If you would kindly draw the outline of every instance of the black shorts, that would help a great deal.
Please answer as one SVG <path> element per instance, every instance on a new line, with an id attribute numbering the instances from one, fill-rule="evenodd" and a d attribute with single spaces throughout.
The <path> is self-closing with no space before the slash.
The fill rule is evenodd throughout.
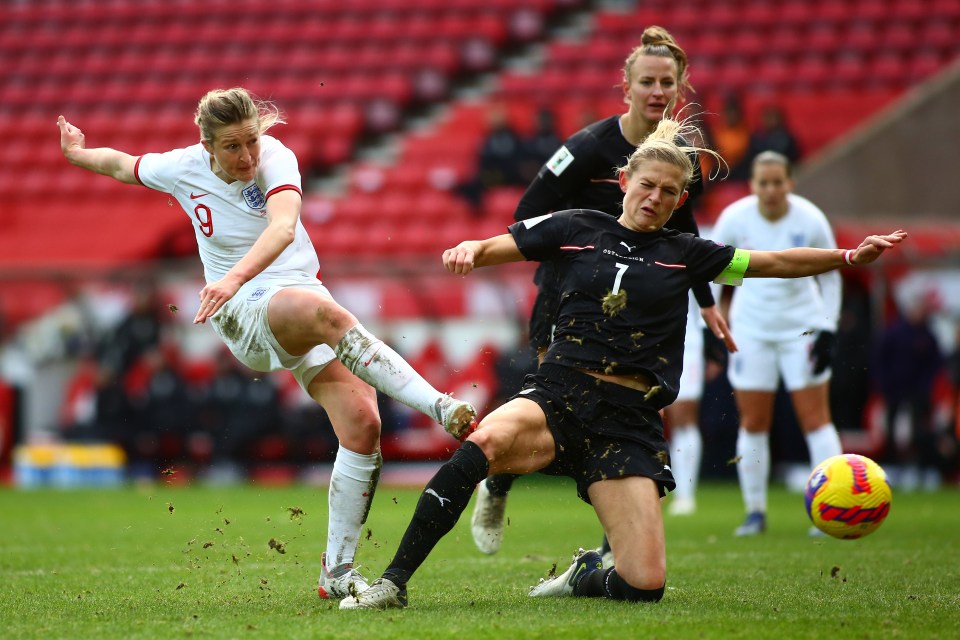
<path id="1" fill-rule="evenodd" d="M 601 380 L 572 368 L 544 363 L 535 374 L 528 375 L 520 392 L 514 396 L 533 400 L 543 409 L 556 446 L 555 460 L 540 473 L 572 477 L 576 482 L 579 497 L 589 504 L 588 486 L 600 480 L 631 476 L 649 477 L 657 483 L 661 497 L 676 487 L 669 464 L 669 448 L 664 435 L 662 419 L 654 405 L 644 399 L 644 392 Z"/>

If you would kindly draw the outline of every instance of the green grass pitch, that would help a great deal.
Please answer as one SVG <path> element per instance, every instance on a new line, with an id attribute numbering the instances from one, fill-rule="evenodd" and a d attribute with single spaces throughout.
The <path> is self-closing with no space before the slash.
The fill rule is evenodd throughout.
<path id="1" fill-rule="evenodd" d="M 687 638 L 956 638 L 960 619 L 960 495 L 954 488 L 933 493 L 895 493 L 890 516 L 877 532 L 861 540 L 810 539 L 801 495 L 773 487 L 768 533 L 756 539 L 734 539 L 731 533 L 743 516 L 736 484 L 708 484 L 701 489 L 696 516 L 666 519 L 668 550 L 668 589 L 661 604 L 645 605 L 568 598 L 533 600 L 525 592 L 556 563 L 562 571 L 576 547 L 599 545 L 600 531 L 591 509 L 577 499 L 571 482 L 537 476 L 518 482 L 508 505 L 509 524 L 501 553 L 486 557 L 475 550 L 469 534 L 469 512 L 437 548 L 409 585 L 410 608 L 399 611 L 339 611 L 335 602 L 318 600 L 315 589 L 326 525 L 326 488 L 178 487 L 162 484 L 113 490 L 3 490 L 0 494 L 0 576 L 0 634 L 4 638 L 358 638 L 427 640 L 433 638 L 633 638 L 681 640 Z M 363 533 L 358 559 L 366 576 L 376 578 L 392 557 L 420 491 L 382 485 Z"/>

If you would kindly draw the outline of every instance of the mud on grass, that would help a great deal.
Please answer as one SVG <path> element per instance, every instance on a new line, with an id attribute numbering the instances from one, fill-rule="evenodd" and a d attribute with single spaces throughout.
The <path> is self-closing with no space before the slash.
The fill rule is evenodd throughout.
<path id="1" fill-rule="evenodd" d="M 504 544 L 498 555 L 486 556 L 473 550 L 468 511 L 409 584 L 409 609 L 388 612 L 338 611 L 336 602 L 318 600 L 315 587 L 326 530 L 326 487 L 175 488 L 160 482 L 153 487 L 100 491 L 4 491 L 0 565 L 6 586 L 0 593 L 0 628 L 5 638 L 368 638 L 553 638 L 629 637 L 640 628 L 647 638 L 717 638 L 822 637 L 824 619 L 840 632 L 859 638 L 952 638 L 960 605 L 960 494 L 956 491 L 895 495 L 890 516 L 877 533 L 858 541 L 810 539 L 801 496 L 773 487 L 767 534 L 750 540 L 731 536 L 743 513 L 736 484 L 705 484 L 699 493 L 697 514 L 684 518 L 665 517 L 668 557 L 668 589 L 661 604 L 635 605 L 600 600 L 527 598 L 527 588 L 551 570 L 565 571 L 576 548 L 599 545 L 599 528 L 591 509 L 576 498 L 574 484 L 562 479 L 538 477 L 518 480 L 510 497 Z M 377 577 L 390 561 L 419 496 L 418 490 L 381 486 L 361 536 L 358 564 L 369 578 Z"/>

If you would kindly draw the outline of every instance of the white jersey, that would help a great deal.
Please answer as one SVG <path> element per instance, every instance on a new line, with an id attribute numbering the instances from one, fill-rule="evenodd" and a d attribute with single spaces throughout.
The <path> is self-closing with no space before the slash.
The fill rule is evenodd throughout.
<path id="1" fill-rule="evenodd" d="M 292 189 L 302 194 L 301 179 L 295 154 L 274 137 L 264 135 L 261 139 L 261 156 L 256 178 L 246 183 L 238 181 L 228 184 L 215 175 L 211 167 L 211 155 L 199 144 L 163 153 L 148 153 L 138 158 L 135 168 L 135 176 L 143 185 L 172 195 L 192 220 L 207 284 L 219 280 L 246 254 L 267 227 L 266 199 L 280 191 Z M 315 277 L 320 267 L 316 252 L 302 222 L 298 219 L 294 241 L 265 269 L 251 281 L 263 281 L 280 277 Z"/>
<path id="2" fill-rule="evenodd" d="M 738 334 L 762 340 L 779 340 L 793 338 L 812 330 L 836 331 L 841 301 L 841 279 L 837 270 L 812 277 L 786 279 L 749 278 L 735 291 L 730 311 L 730 325 L 735 338 Z M 760 213 L 757 196 L 751 195 L 734 202 L 722 211 L 710 236 L 715 241 L 746 250 L 779 250 L 798 247 L 838 248 L 826 215 L 808 199 L 788 193 L 788 210 L 785 216 L 775 221 L 768 220 Z"/>

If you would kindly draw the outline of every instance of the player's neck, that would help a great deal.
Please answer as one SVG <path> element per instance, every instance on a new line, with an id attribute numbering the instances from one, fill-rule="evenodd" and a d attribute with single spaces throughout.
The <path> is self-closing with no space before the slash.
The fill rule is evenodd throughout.
<path id="1" fill-rule="evenodd" d="M 630 112 L 628 112 L 620 116 L 619 122 L 621 134 L 631 145 L 638 146 L 655 128 L 657 123 L 648 121 L 638 117 Z"/>
<path id="2" fill-rule="evenodd" d="M 226 173 L 220 166 L 215 157 L 211 153 L 210 160 L 210 168 L 213 174 L 225 182 L 225 183 L 230 184 L 236 181 L 236 179 Z"/>
<path id="3" fill-rule="evenodd" d="M 775 222 L 785 217 L 789 210 L 789 203 L 785 203 L 780 206 L 770 209 L 768 209 L 761 207 L 760 212 L 763 217 L 769 221 Z"/>

